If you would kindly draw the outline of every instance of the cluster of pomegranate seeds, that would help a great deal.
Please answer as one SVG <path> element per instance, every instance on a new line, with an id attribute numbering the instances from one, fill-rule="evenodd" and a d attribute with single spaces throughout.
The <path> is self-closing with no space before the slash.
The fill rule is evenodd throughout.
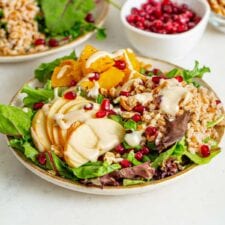
<path id="1" fill-rule="evenodd" d="M 41 109 L 44 105 L 44 103 L 42 102 L 37 102 L 39 103 L 35 103 L 33 106 L 33 109 L 36 110 Z"/>
<path id="2" fill-rule="evenodd" d="M 124 168 L 131 167 L 132 165 L 130 161 L 126 159 L 123 159 L 120 163 L 120 165 Z"/>
<path id="3" fill-rule="evenodd" d="M 114 66 L 119 69 L 122 70 L 124 70 L 126 67 L 126 62 L 123 60 L 116 60 Z"/>
<path id="4" fill-rule="evenodd" d="M 156 127 L 150 126 L 146 128 L 145 133 L 146 136 L 156 136 L 158 131 Z"/>
<path id="5" fill-rule="evenodd" d="M 140 120 L 142 119 L 140 114 L 137 113 L 132 116 L 132 120 L 134 120 L 136 122 L 142 121 Z"/>
<path id="6" fill-rule="evenodd" d="M 122 91 L 121 90 L 120 95 L 123 96 L 129 97 L 131 94 L 130 92 L 126 91 Z"/>
<path id="7" fill-rule="evenodd" d="M 132 8 L 130 15 L 127 16 L 128 23 L 137 28 L 146 31 L 164 34 L 173 34 L 185 32 L 193 28 L 200 22 L 201 18 L 197 16 L 195 12 L 194 12 L 185 4 L 180 4 L 173 2 L 170 0 L 164 0 L 160 1 L 152 0 L 148 0 L 147 2 L 141 5 L 140 9 L 136 8 Z"/>
<path id="8" fill-rule="evenodd" d="M 111 108 L 110 104 L 110 100 L 108 99 L 104 99 L 101 104 L 100 109 L 96 114 L 96 118 L 102 118 L 108 115 L 112 115 L 116 114 L 113 110 L 109 109 Z"/>
<path id="9" fill-rule="evenodd" d="M 85 21 L 89 23 L 94 23 L 95 21 L 93 14 L 89 13 L 88 13 L 85 18 Z"/>
<path id="10" fill-rule="evenodd" d="M 150 150 L 148 149 L 150 148 L 144 147 L 140 150 L 143 155 L 145 155 L 149 154 Z"/>
<path id="11" fill-rule="evenodd" d="M 95 72 L 90 76 L 87 78 L 91 81 L 95 81 L 99 80 L 100 76 L 100 74 L 96 72 Z"/>
<path id="12" fill-rule="evenodd" d="M 201 145 L 200 150 L 202 157 L 208 157 L 210 154 L 210 149 L 208 145 Z"/>
<path id="13" fill-rule="evenodd" d="M 71 91 L 70 92 L 66 92 L 64 95 L 64 98 L 68 100 L 73 100 L 77 97 L 76 93 L 75 93 Z"/>
<path id="14" fill-rule="evenodd" d="M 159 84 L 161 79 L 163 79 L 163 77 L 161 76 L 154 76 L 153 75 L 152 80 L 153 83 L 158 85 Z"/>
<path id="15" fill-rule="evenodd" d="M 181 76 L 176 76 L 175 79 L 179 82 L 183 82 L 183 77 Z"/>
<path id="16" fill-rule="evenodd" d="M 110 111 L 110 100 L 108 99 L 104 99 L 101 104 L 101 110 L 106 111 Z"/>
<path id="17" fill-rule="evenodd" d="M 123 154 L 125 151 L 125 147 L 124 149 L 123 145 L 120 144 L 115 147 L 115 151 L 120 154 Z"/>
<path id="18" fill-rule="evenodd" d="M 46 163 L 46 155 L 43 151 L 42 153 L 39 153 L 37 157 L 38 162 L 42 165 L 45 165 Z"/>
<path id="19" fill-rule="evenodd" d="M 89 103 L 85 105 L 84 108 L 86 111 L 92 110 L 94 106 L 92 103 Z"/>

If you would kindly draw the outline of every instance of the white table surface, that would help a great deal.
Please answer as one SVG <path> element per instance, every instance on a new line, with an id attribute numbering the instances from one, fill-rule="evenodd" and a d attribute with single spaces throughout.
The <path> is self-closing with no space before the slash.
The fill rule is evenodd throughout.
<path id="1" fill-rule="evenodd" d="M 95 196 L 73 192 L 53 185 L 41 179 L 22 166 L 8 149 L 4 138 L 1 134 L 0 139 L 0 225 L 38 225 L 42 224 L 53 225 L 87 225 L 85 224 L 98 225 L 105 224 L 109 225 L 116 224 L 131 225 L 135 224 L 144 225 L 225 225 L 225 152 L 223 152 L 210 163 L 197 169 L 190 174 L 164 187 L 154 191 L 138 195 L 114 197 L 108 196 Z M 212 74 L 205 77 L 205 79 L 217 92 L 225 104 L 225 35 L 216 31 L 209 26 L 203 38 L 197 47 L 188 55 L 184 59 L 173 62 L 186 67 L 192 67 L 195 59 L 199 60 L 203 64 L 210 66 L 212 70 Z M 14 94 L 23 84 L 27 80 L 32 77 L 32 72 L 41 61 L 54 59 L 55 55 L 47 58 L 25 63 L 11 64 L 0 64 L 0 103 L 8 103 Z M 119 12 L 115 9 L 111 8 L 110 13 L 106 22 L 108 37 L 106 41 L 100 42 L 96 41 L 94 37 L 88 41 L 99 48 L 109 50 L 115 50 L 121 48 L 130 47 L 124 34 L 122 26 L 119 20 Z M 222 146 L 225 150 L 225 143 L 223 140 Z M 77 49 L 79 51 L 83 46 Z"/>

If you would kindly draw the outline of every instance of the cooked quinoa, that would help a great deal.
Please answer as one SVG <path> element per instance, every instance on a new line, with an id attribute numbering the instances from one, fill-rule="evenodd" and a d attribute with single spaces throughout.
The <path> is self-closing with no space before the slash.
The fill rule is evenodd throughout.
<path id="1" fill-rule="evenodd" d="M 35 19 L 36 15 L 38 14 L 40 10 L 35 0 L 0 0 L 0 7 L 3 13 L 3 17 L 0 20 L 0 24 L 5 24 L 5 28 L 0 28 L 0 55 L 20 55 L 42 51 L 48 49 L 48 46 L 43 45 L 35 46 L 33 44 L 35 40 L 40 38 L 44 39 L 46 36 L 38 31 L 38 24 Z"/>

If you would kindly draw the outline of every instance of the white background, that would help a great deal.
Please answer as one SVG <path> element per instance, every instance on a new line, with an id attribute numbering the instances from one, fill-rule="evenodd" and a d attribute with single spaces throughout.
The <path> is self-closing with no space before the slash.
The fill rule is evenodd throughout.
<path id="1" fill-rule="evenodd" d="M 93 196 L 69 191 L 53 185 L 41 179 L 24 168 L 16 159 L 8 149 L 4 137 L 0 135 L 0 225 L 38 225 L 42 224 L 53 225 L 87 225 L 85 224 L 98 225 L 105 224 L 109 225 L 116 224 L 131 225 L 136 224 L 143 225 L 147 224 L 162 225 L 225 225 L 225 153 L 223 152 L 209 164 L 201 167 L 180 179 L 164 187 L 148 193 L 128 196 L 111 197 L 99 196 Z M 224 103 L 225 101 L 225 35 L 208 26 L 207 30 L 203 38 L 196 48 L 182 60 L 173 62 L 187 68 L 192 67 L 195 59 L 211 67 L 212 71 L 211 75 L 206 76 L 205 79 L 216 91 Z M 47 58 L 26 63 L 10 64 L 0 64 L 0 103 L 8 103 L 16 91 L 22 86 L 24 82 L 31 78 L 33 74 L 33 70 L 43 61 L 49 61 L 57 56 Z M 120 48 L 131 47 L 127 41 L 121 24 L 119 20 L 119 11 L 115 9 L 111 8 L 110 13 L 106 22 L 108 37 L 106 41 L 98 42 L 94 37 L 88 41 L 101 49 L 110 50 L 115 50 Z M 82 46 L 76 50 L 79 52 Z M 222 147 L 225 145 L 223 140 Z"/>

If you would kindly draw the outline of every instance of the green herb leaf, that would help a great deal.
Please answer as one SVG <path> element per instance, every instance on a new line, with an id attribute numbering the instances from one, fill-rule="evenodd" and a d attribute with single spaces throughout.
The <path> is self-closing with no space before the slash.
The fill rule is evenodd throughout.
<path id="1" fill-rule="evenodd" d="M 209 128 L 213 127 L 222 122 L 225 118 L 225 116 L 223 115 L 221 116 L 217 119 L 214 121 L 208 122 L 207 124 L 207 128 Z"/>
<path id="2" fill-rule="evenodd" d="M 55 90 L 51 89 L 47 81 L 47 85 L 43 88 L 39 88 L 35 89 L 30 87 L 30 86 L 26 84 L 23 88 L 21 92 L 24 93 L 28 94 L 27 95 L 23 100 L 24 106 L 26 106 L 31 107 L 34 103 L 41 102 L 48 102 L 54 98 L 54 91 Z"/>
<path id="3" fill-rule="evenodd" d="M 135 131 L 137 128 L 137 123 L 133 120 L 129 119 L 128 121 L 124 122 L 124 127 L 126 130 L 130 130 Z"/>
<path id="4" fill-rule="evenodd" d="M 123 125 L 123 118 L 119 115 L 111 115 L 108 117 L 116 122 L 121 123 L 119 124 Z"/>
<path id="5" fill-rule="evenodd" d="M 135 158 L 135 154 L 134 151 L 130 151 L 127 157 L 127 158 L 132 164 L 136 166 L 141 164 L 143 163 L 139 161 Z"/>
<path id="6" fill-rule="evenodd" d="M 21 108 L 13 107 L 15 106 L 0 105 L 0 133 L 2 133 L 13 136 L 23 136 L 28 135 L 30 131 L 31 121 L 31 114 L 29 113 L 25 113 Z"/>
<path id="7" fill-rule="evenodd" d="M 59 34 L 65 31 L 67 31 L 71 29 L 75 23 L 75 22 L 84 20 L 85 17 L 87 13 L 94 9 L 95 5 L 94 1 L 92 0 L 84 0 L 86 1 L 80 0 L 62 0 L 58 1 L 46 0 L 41 0 L 40 2 L 42 10 L 45 16 L 45 23 L 47 27 L 51 34 Z"/>
<path id="8" fill-rule="evenodd" d="M 166 74 L 167 79 L 168 78 L 172 78 L 178 75 L 178 74 L 182 74 L 182 70 L 175 68 L 173 69 Z"/>
<path id="9" fill-rule="evenodd" d="M 24 155 L 29 159 L 30 159 L 34 162 L 37 162 L 37 156 L 39 152 L 33 147 L 32 147 L 30 143 L 27 142 L 23 144 L 24 151 Z"/>
<path id="10" fill-rule="evenodd" d="M 106 29 L 104 28 L 97 28 L 96 33 L 96 39 L 98 40 L 102 40 L 106 39 L 107 35 L 106 33 Z"/>
<path id="11" fill-rule="evenodd" d="M 101 104 L 104 98 L 104 96 L 100 94 L 97 96 L 96 103 Z"/>
<path id="12" fill-rule="evenodd" d="M 65 56 L 54 60 L 54 61 L 47 63 L 42 63 L 35 71 L 35 78 L 37 78 L 40 82 L 44 83 L 50 79 L 51 79 L 51 77 L 55 67 L 59 65 L 62 60 L 71 59 L 76 59 L 76 56 L 75 51 L 72 51 L 70 55 Z M 54 2 L 53 0 L 52 2 Z"/>
<path id="13" fill-rule="evenodd" d="M 135 180 L 127 179 L 123 179 L 123 186 L 128 186 L 140 184 L 145 183 L 145 181 L 141 180 Z"/>
<path id="14" fill-rule="evenodd" d="M 72 168 L 72 170 L 75 176 L 81 179 L 87 179 L 92 178 L 99 177 L 112 172 L 121 168 L 122 167 L 118 164 L 112 164 L 110 165 L 106 162 L 98 164 L 94 163 L 89 163 L 77 168 Z"/>

